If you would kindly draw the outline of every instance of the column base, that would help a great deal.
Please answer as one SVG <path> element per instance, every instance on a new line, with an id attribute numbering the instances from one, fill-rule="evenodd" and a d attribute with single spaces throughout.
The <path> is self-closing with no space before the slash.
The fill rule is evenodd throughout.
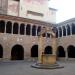
<path id="1" fill-rule="evenodd" d="M 39 63 L 35 63 L 31 65 L 31 67 L 39 69 L 55 69 L 64 68 L 64 66 L 57 64 L 59 63 L 51 64 L 43 64 Z"/>

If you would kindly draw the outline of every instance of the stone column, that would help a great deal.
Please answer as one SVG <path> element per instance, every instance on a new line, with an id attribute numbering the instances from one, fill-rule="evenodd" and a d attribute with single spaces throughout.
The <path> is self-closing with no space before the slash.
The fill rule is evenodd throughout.
<path id="1" fill-rule="evenodd" d="M 12 35 L 13 33 L 13 26 L 14 22 L 12 22 Z"/>
<path id="2" fill-rule="evenodd" d="M 36 37 L 37 35 L 37 31 L 38 27 L 36 25 Z"/>
<path id="3" fill-rule="evenodd" d="M 66 62 L 68 59 L 68 53 L 66 49 L 65 54 L 66 57 L 65 58 Z"/>
<path id="4" fill-rule="evenodd" d="M 6 27 L 7 21 L 5 21 L 5 24 L 4 33 L 6 33 Z"/>
<path id="5" fill-rule="evenodd" d="M 52 45 L 53 51 L 53 55 L 56 55 L 56 38 L 54 36 L 52 39 Z"/>
<path id="6" fill-rule="evenodd" d="M 58 39 L 59 37 L 59 28 L 57 28 L 58 32 Z"/>
<path id="7" fill-rule="evenodd" d="M 61 26 L 62 30 L 62 38 L 63 36 L 63 28 Z"/>
<path id="8" fill-rule="evenodd" d="M 21 24 L 18 24 L 18 34 L 20 34 L 20 28 Z"/>
<path id="9" fill-rule="evenodd" d="M 31 25 L 30 32 L 31 37 L 32 35 L 32 26 L 34 25 Z"/>
<path id="10" fill-rule="evenodd" d="M 67 27 L 65 27 L 66 31 L 66 37 L 67 35 Z"/>
<path id="11" fill-rule="evenodd" d="M 24 27 L 24 35 L 26 35 L 26 24 Z"/>
<path id="12" fill-rule="evenodd" d="M 44 36 L 43 38 L 41 34 L 38 38 L 38 63 L 42 63 L 42 54 L 44 51 Z"/>
<path id="13" fill-rule="evenodd" d="M 70 33 L 72 36 L 72 26 L 70 24 Z"/>

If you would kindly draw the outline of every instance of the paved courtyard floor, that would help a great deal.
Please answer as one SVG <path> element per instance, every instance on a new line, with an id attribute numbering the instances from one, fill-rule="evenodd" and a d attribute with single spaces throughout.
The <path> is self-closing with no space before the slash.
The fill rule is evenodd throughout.
<path id="1" fill-rule="evenodd" d="M 32 69 L 31 64 L 33 64 L 33 62 L 29 62 L 24 60 L 22 61 L 0 61 L 0 75 L 75 75 L 75 61 L 73 62 L 74 61 L 70 62 L 59 62 L 60 64 L 64 66 L 64 68 L 58 69 L 51 69 L 53 70 L 49 69 L 39 69 L 33 68 Z"/>

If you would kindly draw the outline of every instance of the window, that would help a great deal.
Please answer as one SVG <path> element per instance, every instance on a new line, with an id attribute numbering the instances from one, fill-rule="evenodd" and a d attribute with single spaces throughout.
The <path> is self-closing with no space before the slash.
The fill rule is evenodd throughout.
<path id="1" fill-rule="evenodd" d="M 21 1 L 19 0 L 12 0 L 15 1 Z"/>
<path id="2" fill-rule="evenodd" d="M 62 30 L 60 26 L 59 29 L 59 37 L 62 37 Z"/>
<path id="3" fill-rule="evenodd" d="M 67 35 L 70 35 L 70 27 L 71 26 L 67 25 Z"/>
<path id="4" fill-rule="evenodd" d="M 50 34 L 48 32 L 47 34 L 47 38 L 50 38 Z"/>
<path id="5" fill-rule="evenodd" d="M 20 26 L 20 34 L 23 35 L 24 35 L 25 26 L 26 25 L 22 24 Z"/>
<path id="6" fill-rule="evenodd" d="M 13 34 L 18 34 L 18 30 L 19 26 L 18 28 L 18 23 L 14 23 L 13 28 Z"/>
<path id="7" fill-rule="evenodd" d="M 26 35 L 30 35 L 30 32 L 31 28 L 30 24 L 27 24 L 26 29 Z"/>
<path id="8" fill-rule="evenodd" d="M 72 34 L 75 34 L 75 24 L 73 22 L 72 25 Z"/>
<path id="9" fill-rule="evenodd" d="M 3 33 L 4 33 L 5 29 L 5 21 L 1 20 L 0 23 L 0 32 Z"/>
<path id="10" fill-rule="evenodd" d="M 66 36 L 66 29 L 64 25 L 63 28 L 63 36 Z"/>
<path id="11" fill-rule="evenodd" d="M 41 33 L 41 26 L 38 26 L 37 33 L 38 36 L 40 31 Z"/>
<path id="12" fill-rule="evenodd" d="M 36 12 L 32 11 L 29 11 L 28 9 L 27 14 L 28 16 L 30 14 L 31 15 L 43 17 L 44 15 L 41 13 Z"/>
<path id="13" fill-rule="evenodd" d="M 33 26 L 32 29 L 32 36 L 36 36 L 36 26 Z"/>
<path id="14" fill-rule="evenodd" d="M 11 33 L 12 31 L 12 24 L 9 20 L 6 25 L 6 33 Z"/>

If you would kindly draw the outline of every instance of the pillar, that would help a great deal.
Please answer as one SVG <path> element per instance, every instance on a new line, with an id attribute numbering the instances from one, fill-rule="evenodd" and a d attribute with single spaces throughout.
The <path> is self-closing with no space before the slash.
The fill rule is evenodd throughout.
<path id="1" fill-rule="evenodd" d="M 65 55 L 66 54 L 65 60 L 67 61 L 68 59 L 68 53 L 66 49 L 65 53 L 66 51 Z"/>
<path id="2" fill-rule="evenodd" d="M 70 33 L 72 36 L 72 26 L 70 24 Z"/>
<path id="3" fill-rule="evenodd" d="M 44 51 L 44 36 L 43 38 L 41 34 L 38 38 L 38 63 L 42 63 L 42 54 Z"/>

